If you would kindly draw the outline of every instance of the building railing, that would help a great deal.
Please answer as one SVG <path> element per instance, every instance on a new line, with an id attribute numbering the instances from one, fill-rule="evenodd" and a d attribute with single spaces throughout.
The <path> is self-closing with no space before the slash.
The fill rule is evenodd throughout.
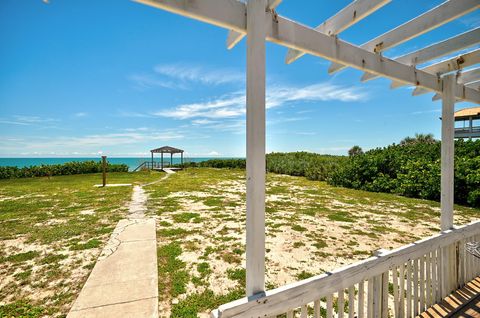
<path id="1" fill-rule="evenodd" d="M 463 133 L 476 132 L 480 132 L 480 126 L 473 126 L 470 130 L 470 127 L 463 127 L 455 128 L 455 132 L 458 133 L 458 132 Z"/>
<path id="2" fill-rule="evenodd" d="M 278 288 L 264 293 L 225 304 L 212 312 L 212 317 L 218 318 L 239 317 L 274 317 L 285 314 L 287 318 L 293 317 L 299 312 L 301 318 L 312 317 L 321 318 L 321 311 L 326 310 L 326 318 L 339 317 L 393 317 L 407 318 L 416 316 L 468 282 L 480 275 L 480 260 L 465 251 L 465 243 L 480 240 L 480 221 L 468 224 L 390 251 L 380 250 L 375 256 L 360 262 L 317 276 Z"/>

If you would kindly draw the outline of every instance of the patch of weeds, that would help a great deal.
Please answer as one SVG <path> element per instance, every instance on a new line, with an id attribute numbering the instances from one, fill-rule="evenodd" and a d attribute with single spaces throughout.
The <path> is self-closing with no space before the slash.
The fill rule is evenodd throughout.
<path id="1" fill-rule="evenodd" d="M 294 248 L 298 248 L 306 245 L 302 242 L 294 242 L 293 246 Z"/>
<path id="2" fill-rule="evenodd" d="M 228 251 L 224 251 L 226 252 L 221 253 L 221 256 L 222 260 L 230 264 L 239 264 L 241 261 L 241 257 L 237 254 Z"/>
<path id="3" fill-rule="evenodd" d="M 0 317 L 13 317 L 32 318 L 41 317 L 45 313 L 45 309 L 41 307 L 34 306 L 25 301 L 19 301 L 4 305 L 0 305 Z"/>
<path id="4" fill-rule="evenodd" d="M 300 225 L 296 224 L 292 226 L 291 225 L 292 230 L 298 231 L 299 232 L 303 232 L 307 231 L 307 228 L 304 227 Z"/>
<path id="5" fill-rule="evenodd" d="M 198 213 L 184 212 L 182 213 L 174 214 L 172 217 L 175 222 L 178 223 L 189 223 L 191 219 L 192 219 L 196 218 L 200 216 Z"/>
<path id="6" fill-rule="evenodd" d="M 200 274 L 201 278 L 203 278 L 207 276 L 211 273 L 210 265 L 208 263 L 204 262 L 197 264 L 197 270 Z"/>
<path id="7" fill-rule="evenodd" d="M 166 228 L 164 229 L 159 229 L 157 232 L 159 236 L 165 237 L 184 236 L 191 233 L 191 232 L 181 228 Z"/>
<path id="8" fill-rule="evenodd" d="M 175 242 L 161 246 L 157 249 L 158 265 L 158 276 L 163 278 L 159 282 L 159 294 L 164 296 L 169 295 L 175 297 L 186 292 L 186 286 L 189 280 L 189 276 L 186 270 L 186 264 L 177 258 L 182 252 L 181 246 Z"/>
<path id="9" fill-rule="evenodd" d="M 95 248 L 99 247 L 101 245 L 101 241 L 100 241 L 96 239 L 92 239 L 85 243 L 81 243 L 75 244 L 70 247 L 70 250 L 83 250 Z"/>
<path id="10" fill-rule="evenodd" d="M 315 276 L 315 274 L 304 271 L 301 272 L 296 275 L 296 278 L 299 280 L 309 279 L 308 278 Z"/>
<path id="11" fill-rule="evenodd" d="M 233 254 L 234 253 L 238 255 L 242 255 L 244 251 L 240 248 L 234 248 L 233 250 Z"/>
<path id="12" fill-rule="evenodd" d="M 354 222 L 356 221 L 352 218 L 350 213 L 342 211 L 338 212 L 332 213 L 327 216 L 328 218 L 329 219 L 333 221 L 346 222 Z"/>
<path id="13" fill-rule="evenodd" d="M 318 249 L 321 249 L 328 246 L 327 242 L 321 239 L 317 239 L 315 243 L 311 244 L 314 246 Z"/>
<path id="14" fill-rule="evenodd" d="M 7 256 L 2 258 L 0 258 L 0 263 L 5 262 L 9 262 L 18 263 L 23 262 L 34 259 L 40 255 L 40 252 L 36 251 L 30 251 L 28 252 L 20 253 L 12 255 Z"/>
<path id="15" fill-rule="evenodd" d="M 223 304 L 236 300 L 245 296 L 243 288 L 239 288 L 231 291 L 224 295 L 218 295 L 214 294 L 212 290 L 206 290 L 201 293 L 192 294 L 188 295 L 185 299 L 181 300 L 176 304 L 172 305 L 171 318 L 197 318 L 198 313 L 204 311 L 214 308 L 218 307 Z"/>
<path id="16" fill-rule="evenodd" d="M 173 225 L 172 223 L 165 221 L 161 221 L 160 220 L 159 225 L 165 227 L 169 227 Z"/>
<path id="17" fill-rule="evenodd" d="M 67 256 L 63 254 L 48 254 L 40 260 L 40 263 L 43 264 L 48 264 L 56 262 L 60 262 L 59 261 L 64 259 L 68 257 Z"/>
<path id="18" fill-rule="evenodd" d="M 31 270 L 26 270 L 28 271 L 21 272 L 14 275 L 15 278 L 19 280 L 24 280 L 30 277 L 32 272 Z"/>
<path id="19" fill-rule="evenodd" d="M 246 283 L 246 272 L 244 268 L 239 268 L 235 269 L 227 269 L 227 277 L 232 280 L 237 281 L 240 285 L 244 287 Z"/>
<path id="20" fill-rule="evenodd" d="M 378 238 L 378 237 L 375 233 L 371 232 L 367 232 L 360 230 L 354 230 L 349 233 L 353 235 L 358 235 L 367 236 L 371 238 Z"/>

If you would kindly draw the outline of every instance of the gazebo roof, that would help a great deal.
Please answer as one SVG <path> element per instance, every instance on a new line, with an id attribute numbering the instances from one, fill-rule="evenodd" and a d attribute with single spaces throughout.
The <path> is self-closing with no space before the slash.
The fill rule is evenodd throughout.
<path id="1" fill-rule="evenodd" d="M 454 113 L 455 119 L 465 118 L 472 117 L 476 118 L 480 118 L 480 107 L 474 107 L 470 108 L 467 108 L 459 110 Z"/>
<path id="2" fill-rule="evenodd" d="M 158 148 L 149 151 L 152 153 L 169 153 L 173 154 L 178 153 L 183 153 L 184 151 L 184 150 L 176 148 L 169 146 L 165 146 Z"/>

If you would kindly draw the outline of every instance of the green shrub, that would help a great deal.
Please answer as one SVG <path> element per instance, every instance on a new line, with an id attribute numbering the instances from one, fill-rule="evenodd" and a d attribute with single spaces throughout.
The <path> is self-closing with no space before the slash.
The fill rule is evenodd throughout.
<path id="1" fill-rule="evenodd" d="M 78 161 L 63 163 L 65 164 L 45 165 L 24 167 L 22 168 L 5 166 L 7 167 L 0 167 L 0 179 L 24 178 L 53 176 L 81 174 L 98 173 L 102 172 L 102 165 L 101 161 L 96 162 L 92 160 L 93 161 L 76 162 Z M 107 172 L 128 172 L 128 166 L 124 164 L 109 164 L 107 166 Z"/>
<path id="2" fill-rule="evenodd" d="M 411 142 L 398 145 L 394 144 L 387 147 L 370 150 L 364 154 L 355 156 L 342 161 L 335 170 L 330 172 L 328 182 L 333 185 L 376 192 L 396 193 L 405 196 L 440 201 L 440 180 L 441 176 L 440 159 L 441 143 L 437 141 L 428 142 Z M 472 141 L 455 141 L 455 177 L 454 182 L 456 203 L 480 208 L 480 140 Z"/>

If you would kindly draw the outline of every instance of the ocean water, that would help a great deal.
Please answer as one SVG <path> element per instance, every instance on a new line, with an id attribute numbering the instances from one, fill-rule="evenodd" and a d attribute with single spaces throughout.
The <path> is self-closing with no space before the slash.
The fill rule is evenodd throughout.
<path id="1" fill-rule="evenodd" d="M 99 161 L 102 159 L 98 157 L 86 158 L 62 158 L 56 157 L 58 158 L 0 158 L 0 166 L 16 166 L 20 168 L 24 167 L 40 165 L 63 164 L 63 163 L 77 161 L 77 162 L 86 161 Z M 112 157 L 107 159 L 109 163 L 116 164 L 125 164 L 129 166 L 129 170 L 131 171 L 137 167 L 145 161 L 149 161 L 152 159 L 150 157 L 146 158 L 135 158 L 131 157 L 127 158 L 120 158 Z M 184 158 L 184 162 L 199 162 L 208 160 L 213 158 L 203 157 L 205 158 Z M 180 163 L 180 157 L 173 156 L 173 164 Z M 170 156 L 165 156 L 163 161 L 170 161 Z M 160 161 L 159 156 L 154 158 L 155 161 Z"/>

